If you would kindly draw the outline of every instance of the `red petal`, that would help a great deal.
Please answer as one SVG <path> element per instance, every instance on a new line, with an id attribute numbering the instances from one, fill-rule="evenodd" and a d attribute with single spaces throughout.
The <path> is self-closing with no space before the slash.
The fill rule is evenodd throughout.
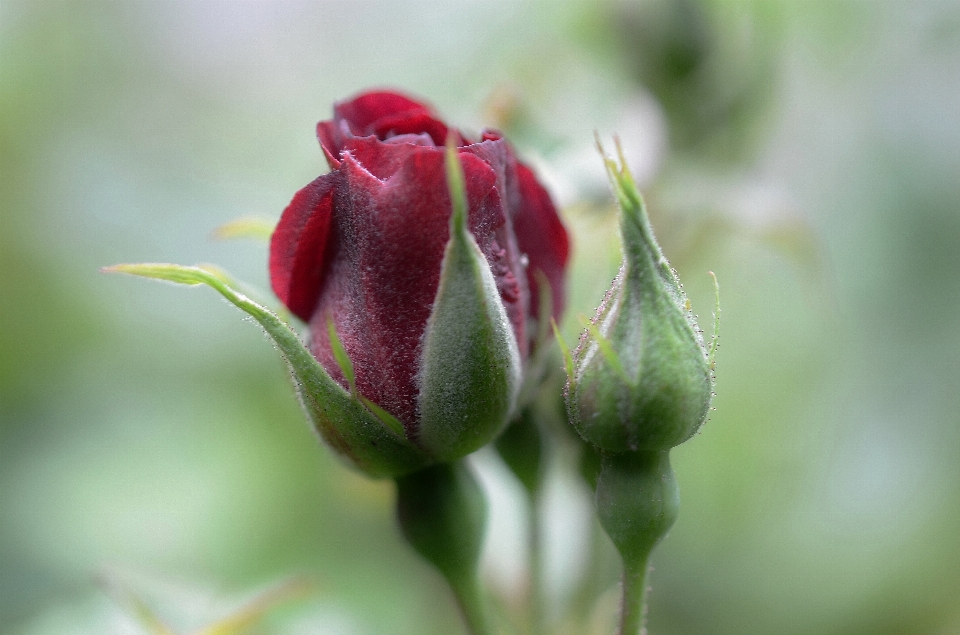
<path id="1" fill-rule="evenodd" d="M 271 239 L 269 267 L 272 289 L 292 313 L 305 321 L 309 321 L 314 312 L 320 292 L 324 269 L 326 250 L 331 223 L 335 187 L 339 180 L 337 173 L 330 173 L 319 177 L 298 192 L 283 213 Z"/>
<path id="2" fill-rule="evenodd" d="M 564 272 L 569 256 L 570 245 L 568 235 L 547 192 L 538 181 L 531 169 L 517 161 L 516 165 L 517 183 L 521 201 L 513 219 L 513 227 L 521 251 L 526 254 L 529 260 L 527 271 L 528 282 L 531 294 L 530 304 L 531 316 L 538 317 L 539 289 L 535 271 L 540 270 L 550 283 L 553 301 L 553 317 L 558 320 L 565 306 Z"/>
<path id="3" fill-rule="evenodd" d="M 520 349 L 521 357 L 525 358 L 528 352 L 526 330 L 530 294 L 521 258 L 522 250 L 518 243 L 513 226 L 519 199 L 513 177 L 515 162 L 510 145 L 501 138 L 485 134 L 485 141 L 468 145 L 461 150 L 461 159 L 471 155 L 488 164 L 497 173 L 497 202 L 511 219 L 497 230 L 491 242 L 486 245 L 477 240 L 489 262 L 508 315 L 514 327 Z M 471 224 L 471 232 L 478 237 L 478 232 Z"/>
<path id="4" fill-rule="evenodd" d="M 342 119 L 347 121 L 356 134 L 361 135 L 374 134 L 373 126 L 381 118 L 398 115 L 402 113 L 412 117 L 420 115 L 430 116 L 432 111 L 428 106 L 403 95 L 389 91 L 365 93 L 344 102 L 337 103 L 334 108 L 334 120 Z"/>
<path id="5" fill-rule="evenodd" d="M 318 123 L 316 127 L 316 133 L 326 159 L 331 170 L 336 170 L 339 166 L 339 155 L 342 149 L 343 141 L 333 122 L 324 120 Z"/>
<path id="6" fill-rule="evenodd" d="M 372 136 L 366 137 L 355 137 L 345 140 L 341 150 L 348 153 L 367 171 L 382 181 L 385 181 L 398 173 L 410 158 L 413 151 L 413 144 L 401 143 L 386 143 Z M 434 149 L 433 146 L 419 146 L 428 149 Z"/>
<path id="7" fill-rule="evenodd" d="M 449 134 L 453 132 L 456 145 L 462 146 L 469 142 L 456 130 L 449 128 L 445 123 L 427 113 L 419 113 L 403 112 L 383 117 L 377 121 L 371 128 L 371 132 L 381 139 L 386 140 L 396 135 L 409 134 L 428 134 L 434 146 L 444 146 Z"/>

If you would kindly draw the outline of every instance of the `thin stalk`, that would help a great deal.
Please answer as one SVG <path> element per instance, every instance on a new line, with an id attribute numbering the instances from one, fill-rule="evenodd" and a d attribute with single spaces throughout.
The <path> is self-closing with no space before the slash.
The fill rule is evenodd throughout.
<path id="1" fill-rule="evenodd" d="M 440 464 L 397 478 L 397 518 L 404 536 L 414 549 L 437 569 L 447 581 L 461 609 L 469 635 L 489 635 L 477 572 L 477 565 L 482 547 L 486 514 L 486 503 L 483 493 L 471 472 L 462 461 L 452 464 Z"/>
<path id="2" fill-rule="evenodd" d="M 531 519 L 528 530 L 530 551 L 529 555 L 530 577 L 530 607 L 533 635 L 546 635 L 546 620 L 545 601 L 543 585 L 543 552 L 542 535 L 543 521 L 540 502 L 539 489 L 530 493 L 530 501 Z"/>
<path id="3" fill-rule="evenodd" d="M 628 563 L 624 560 L 624 570 L 622 582 L 622 599 L 620 621 L 618 635 L 645 635 L 645 617 L 646 577 L 648 569 L 648 561 L 645 557 L 641 563 Z"/>
<path id="4" fill-rule="evenodd" d="M 492 635 L 485 614 L 479 586 L 475 577 L 468 580 L 462 580 L 455 584 L 451 582 L 451 587 L 455 596 L 468 632 L 472 635 Z"/>
<path id="5" fill-rule="evenodd" d="M 675 521 L 679 508 L 679 490 L 670 464 L 668 451 L 639 451 L 613 455 L 604 455 L 596 492 L 599 519 L 605 530 L 620 552 L 623 563 L 623 594 L 619 635 L 637 635 L 643 633 L 646 577 L 650 554 Z"/>

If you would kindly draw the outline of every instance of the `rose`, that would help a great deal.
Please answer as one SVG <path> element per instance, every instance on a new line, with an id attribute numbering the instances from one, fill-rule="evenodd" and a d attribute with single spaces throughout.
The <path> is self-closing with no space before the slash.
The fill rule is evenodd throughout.
<path id="1" fill-rule="evenodd" d="M 331 170 L 299 191 L 285 210 L 270 242 L 270 276 L 274 291 L 292 313 L 309 323 L 312 354 L 336 381 L 402 422 L 404 436 L 441 460 L 451 460 L 488 442 L 505 421 L 485 425 L 483 430 L 456 429 L 457 438 L 439 444 L 426 441 L 424 415 L 425 347 L 441 281 L 441 271 L 450 236 L 451 197 L 444 171 L 444 141 L 452 139 L 463 170 L 469 230 L 490 271 L 521 361 L 529 357 L 538 321 L 552 316 L 539 316 L 543 281 L 548 283 L 553 318 L 559 315 L 564 305 L 563 277 L 569 249 L 567 234 L 548 195 L 528 167 L 517 161 L 510 145 L 498 132 L 485 131 L 476 143 L 439 120 L 427 106 L 394 92 L 369 92 L 335 106 L 333 120 L 318 123 L 317 134 Z M 353 377 L 348 377 L 337 351 L 341 344 L 351 363 Z M 485 407 L 485 403 L 461 404 L 465 411 Z M 442 382 L 467 380 L 452 374 Z"/>

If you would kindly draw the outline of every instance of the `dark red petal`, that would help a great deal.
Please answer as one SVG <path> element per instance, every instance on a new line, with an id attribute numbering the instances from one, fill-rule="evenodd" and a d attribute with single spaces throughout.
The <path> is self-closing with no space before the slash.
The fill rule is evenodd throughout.
<path id="1" fill-rule="evenodd" d="M 271 238 L 269 265 L 272 289 L 293 314 L 306 321 L 310 320 L 319 297 L 324 271 L 325 258 L 333 213 L 334 195 L 339 178 L 336 172 L 319 177 L 298 192 L 285 210 Z"/>
<path id="2" fill-rule="evenodd" d="M 406 96 L 390 91 L 380 91 L 361 94 L 348 101 L 337 103 L 334 108 L 334 120 L 342 119 L 347 121 L 356 134 L 361 135 L 373 134 L 372 126 L 382 118 L 408 112 L 409 116 L 425 115 L 429 116 L 432 112 L 431 108 Z"/>
<path id="3" fill-rule="evenodd" d="M 340 337 L 354 365 L 358 391 L 403 421 L 411 435 L 416 435 L 418 379 L 420 348 L 437 290 L 442 259 L 449 236 L 451 205 L 445 177 L 444 151 L 438 148 L 406 145 L 406 158 L 391 179 L 381 180 L 372 175 L 348 151 L 343 154 L 339 173 L 343 179 L 335 194 L 336 215 L 331 232 L 331 249 L 325 282 L 311 323 L 313 353 L 338 381 L 345 382 L 331 353 L 326 318 L 332 315 Z M 506 219 L 495 186 L 497 177 L 488 164 L 472 156 L 463 157 L 471 229 L 484 253 L 496 250 L 495 234 L 504 226 Z"/>
<path id="4" fill-rule="evenodd" d="M 565 305 L 564 272 L 569 256 L 570 244 L 568 234 L 560 219 L 549 195 L 528 167 L 516 162 L 517 184 L 520 196 L 519 207 L 515 210 L 513 225 L 520 249 L 529 259 L 527 274 L 531 297 L 530 304 L 531 316 L 536 317 L 539 303 L 539 287 L 536 277 L 536 271 L 541 271 L 549 282 L 552 294 L 554 319 L 559 319 Z"/>
<path id="5" fill-rule="evenodd" d="M 349 153 L 364 169 L 381 180 L 385 181 L 395 175 L 410 158 L 414 144 L 399 143 L 395 144 L 383 142 L 372 136 L 365 137 L 353 137 L 345 140 L 342 150 Z M 433 149 L 433 146 L 419 146 L 421 147 Z"/>
<path id="6" fill-rule="evenodd" d="M 497 175 L 497 194 L 498 202 L 507 217 L 504 224 L 496 232 L 491 242 L 486 245 L 479 243 L 490 264 L 509 318 L 513 324 L 521 354 L 524 359 L 529 351 L 526 336 L 530 294 L 524 267 L 521 261 L 522 250 L 519 245 L 513 227 L 513 218 L 519 205 L 519 194 L 514 183 L 515 163 L 510 145 L 501 138 L 488 136 L 485 141 L 464 146 L 460 152 L 462 158 L 471 155 L 488 164 Z M 478 236 L 477 230 L 471 226 L 471 232 Z"/>
<path id="7" fill-rule="evenodd" d="M 445 145 L 449 129 L 446 124 L 427 113 L 416 113 L 404 112 L 394 115 L 382 117 L 376 121 L 372 131 L 378 138 L 383 139 L 402 134 L 418 134 L 423 133 L 428 134 L 436 147 Z"/>
<path id="8" fill-rule="evenodd" d="M 333 122 L 325 120 L 318 123 L 316 129 L 316 133 L 320 144 L 331 170 L 336 170 L 339 166 L 339 155 L 343 147 L 343 141 Z"/>

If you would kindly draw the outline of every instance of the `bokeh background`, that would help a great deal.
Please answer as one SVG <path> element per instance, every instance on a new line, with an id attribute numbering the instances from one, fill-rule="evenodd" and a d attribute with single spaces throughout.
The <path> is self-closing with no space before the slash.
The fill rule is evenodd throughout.
<path id="1" fill-rule="evenodd" d="M 655 228 L 705 324 L 712 321 L 711 269 L 721 280 L 723 313 L 716 412 L 700 434 L 673 453 L 684 500 L 680 519 L 655 556 L 649 627 L 654 635 L 948 635 L 960 633 L 960 5 L 954 2 L 676 0 L 527 2 L 89 2 L 1 0 L 0 19 L 0 632 L 21 635 L 144 633 L 109 583 L 139 595 L 181 634 L 198 629 L 277 581 L 299 573 L 313 582 L 307 595 L 278 608 L 250 632 L 273 634 L 459 633 L 459 621 L 438 577 L 401 542 L 392 519 L 393 486 L 369 481 L 342 467 L 303 422 L 281 362 L 259 329 L 210 292 L 97 273 L 100 266 L 130 261 L 215 262 L 258 288 L 266 288 L 264 245 L 210 240 L 214 227 L 240 216 L 276 219 L 294 191 L 327 169 L 312 130 L 337 101 L 370 86 L 394 86 L 425 97 L 464 128 L 503 127 L 549 184 L 576 236 L 571 308 L 564 330 L 571 340 L 611 280 L 618 260 L 616 224 L 592 135 L 619 133 L 646 195 Z M 594 536 L 588 494 L 559 445 L 544 506 L 550 614 L 571 632 L 609 633 L 617 595 L 609 548 L 598 572 L 584 563 Z M 525 584 L 524 498 L 495 455 L 481 453 L 475 464 L 492 496 L 493 520 L 484 571 L 506 617 Z M 583 581 L 592 577 L 602 592 L 596 604 L 576 602 Z M 583 622 L 564 619 L 571 606 L 583 607 Z"/>

